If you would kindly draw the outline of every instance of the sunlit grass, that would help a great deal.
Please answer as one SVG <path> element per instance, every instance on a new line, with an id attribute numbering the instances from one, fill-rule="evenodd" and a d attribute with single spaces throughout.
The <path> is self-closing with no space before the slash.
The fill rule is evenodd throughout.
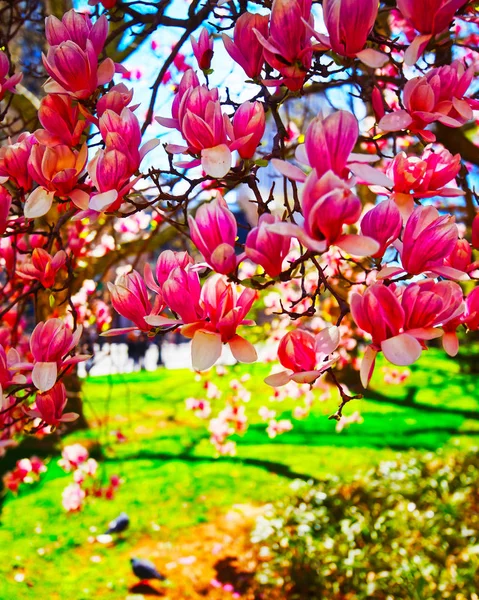
<path id="1" fill-rule="evenodd" d="M 237 456 L 217 459 L 209 442 L 205 423 L 185 409 L 185 397 L 202 395 L 201 383 L 196 382 L 189 371 L 161 371 L 90 379 L 84 386 L 86 413 L 93 426 L 89 431 L 72 434 L 64 442 L 81 441 L 93 447 L 99 442 L 102 448 L 101 469 L 105 479 L 115 473 L 125 481 L 114 500 L 90 499 L 82 513 L 66 515 L 61 506 L 61 491 L 72 479 L 57 466 L 57 457 L 51 459 L 48 472 L 39 484 L 24 489 L 17 498 L 9 496 L 4 504 L 0 532 L 0 599 L 45 598 L 79 600 L 103 595 L 112 599 L 124 599 L 133 580 L 127 560 L 144 538 L 162 542 L 173 541 L 185 531 L 238 503 L 262 503 L 274 500 L 283 495 L 292 477 L 320 478 L 329 473 L 336 473 L 346 478 L 359 469 L 365 469 L 412 447 L 430 450 L 449 445 L 469 446 L 479 441 L 478 422 L 463 415 L 414 407 L 404 403 L 411 391 L 417 388 L 415 402 L 446 409 L 478 410 L 476 376 L 460 374 L 458 365 L 431 350 L 411 369 L 412 375 L 404 386 L 386 386 L 381 380 L 380 364 L 369 394 L 347 407 L 346 414 L 359 410 L 365 422 L 336 434 L 335 423 L 327 418 L 335 410 L 337 399 L 317 403 L 309 419 L 295 422 L 294 430 L 270 441 L 258 413 L 259 407 L 269 403 L 270 390 L 262 381 L 268 370 L 261 366 L 235 368 L 224 378 L 215 377 L 214 382 L 226 392 L 229 379 L 250 372 L 252 378 L 244 384 L 253 393 L 248 408 L 251 419 L 249 430 L 239 439 Z M 91 541 L 123 509 L 131 516 L 131 527 L 124 539 L 111 549 Z M 271 404 L 281 418 L 290 418 L 296 401 Z M 114 433 L 118 429 L 127 437 L 127 442 L 117 443 Z M 212 401 L 214 410 L 219 410 L 225 400 Z M 13 580 L 16 573 L 25 573 L 23 583 Z M 384 401 L 378 394 L 394 400 L 393 404 Z"/>

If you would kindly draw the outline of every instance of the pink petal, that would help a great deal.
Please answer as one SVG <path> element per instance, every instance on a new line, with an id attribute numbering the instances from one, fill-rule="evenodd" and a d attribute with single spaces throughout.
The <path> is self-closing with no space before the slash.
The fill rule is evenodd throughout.
<path id="1" fill-rule="evenodd" d="M 387 360 L 393 364 L 400 366 L 407 366 L 412 364 L 420 357 L 422 350 L 421 345 L 417 339 L 406 333 L 403 333 L 386 340 L 381 343 L 381 348 Z"/>
<path id="2" fill-rule="evenodd" d="M 271 163 L 279 173 L 291 180 L 296 181 L 302 182 L 306 181 L 307 176 L 302 170 L 295 166 L 285 161 L 277 159 L 272 159 Z"/>
<path id="3" fill-rule="evenodd" d="M 440 266 L 430 270 L 434 272 L 434 273 L 452 280 L 462 281 L 466 281 L 470 279 L 468 274 L 452 267 L 444 266 Z"/>
<path id="4" fill-rule="evenodd" d="M 115 64 L 111 58 L 107 58 L 99 65 L 97 73 L 98 85 L 103 85 L 110 82 L 112 80 L 115 73 Z"/>
<path id="5" fill-rule="evenodd" d="M 372 68 L 379 68 L 383 66 L 387 63 L 389 59 L 388 55 L 378 51 L 371 48 L 367 48 L 357 53 L 356 56 L 358 58 L 366 65 Z"/>
<path id="6" fill-rule="evenodd" d="M 380 129 L 386 132 L 400 131 L 408 128 L 412 124 L 413 120 L 412 118 L 406 110 L 400 110 L 387 114 L 383 116 L 378 125 Z"/>
<path id="7" fill-rule="evenodd" d="M 64 413 L 62 416 L 60 420 L 63 422 L 72 422 L 78 419 L 79 418 L 79 414 L 72 412 L 68 413 Z"/>
<path id="8" fill-rule="evenodd" d="M 303 372 L 295 373 L 290 378 L 297 383 L 301 384 L 306 383 L 312 383 L 315 381 L 323 374 L 324 370 L 316 370 L 312 371 L 307 371 Z"/>
<path id="9" fill-rule="evenodd" d="M 100 334 L 103 337 L 111 337 L 121 335 L 135 331 L 139 330 L 138 329 L 137 327 L 126 327 L 124 328 L 118 328 L 109 330 Z"/>
<path id="10" fill-rule="evenodd" d="M 416 37 L 406 51 L 404 57 L 404 61 L 406 65 L 411 66 L 415 65 L 420 56 L 422 55 L 432 37 L 431 35 L 423 35 Z"/>
<path id="11" fill-rule="evenodd" d="M 86 192 L 80 189 L 76 189 L 71 192 L 69 196 L 72 201 L 74 205 L 82 210 L 88 210 L 89 206 L 90 195 Z"/>
<path id="12" fill-rule="evenodd" d="M 398 275 L 404 274 L 404 269 L 400 267 L 386 267 L 388 266 L 384 267 L 378 272 L 377 277 L 378 280 L 389 279 Z"/>
<path id="13" fill-rule="evenodd" d="M 347 253 L 356 256 L 371 256 L 375 254 L 379 251 L 380 247 L 379 243 L 375 239 L 366 236 L 350 234 L 341 236 L 334 244 L 335 245 L 343 250 Z"/>
<path id="14" fill-rule="evenodd" d="M 140 149 L 140 159 L 143 159 L 145 155 L 151 151 L 155 148 L 160 144 L 160 140 L 156 139 L 151 139 L 143 145 Z"/>
<path id="15" fill-rule="evenodd" d="M 435 339 L 439 337 L 443 334 L 443 330 L 439 328 L 427 327 L 412 329 L 407 331 L 408 334 L 416 338 L 416 339 L 427 340 Z"/>
<path id="16" fill-rule="evenodd" d="M 279 387 L 287 384 L 291 379 L 291 371 L 280 371 L 282 372 L 275 373 L 265 378 L 264 382 L 268 385 L 274 387 Z"/>
<path id="17" fill-rule="evenodd" d="M 219 334 L 208 332 L 204 330 L 199 330 L 194 335 L 191 348 L 192 356 L 192 364 L 194 369 L 198 371 L 206 370 L 213 366 L 220 356 L 221 356 L 222 348 L 221 336 Z"/>
<path id="18" fill-rule="evenodd" d="M 456 332 L 447 332 L 444 336 L 442 341 L 443 343 L 443 347 L 447 354 L 452 357 L 456 356 L 458 352 L 459 348 L 459 341 Z"/>
<path id="19" fill-rule="evenodd" d="M 339 328 L 335 326 L 331 326 L 324 329 L 316 336 L 315 349 L 317 353 L 321 353 L 322 355 L 327 356 L 334 351 L 337 347 L 339 343 L 340 339 L 340 333 Z"/>
<path id="20" fill-rule="evenodd" d="M 366 350 L 365 354 L 361 362 L 360 375 L 361 382 L 364 388 L 367 388 L 370 380 L 372 376 L 374 370 L 377 353 L 378 352 L 369 346 Z"/>
<path id="21" fill-rule="evenodd" d="M 368 164 L 354 162 L 347 164 L 355 176 L 359 177 L 360 183 L 378 185 L 389 188 L 394 186 L 394 182 L 386 175 L 384 173 Z"/>
<path id="22" fill-rule="evenodd" d="M 240 336 L 236 335 L 230 339 L 228 343 L 230 348 L 233 355 L 239 362 L 246 363 L 252 363 L 256 361 L 258 357 L 256 350 L 252 344 Z"/>

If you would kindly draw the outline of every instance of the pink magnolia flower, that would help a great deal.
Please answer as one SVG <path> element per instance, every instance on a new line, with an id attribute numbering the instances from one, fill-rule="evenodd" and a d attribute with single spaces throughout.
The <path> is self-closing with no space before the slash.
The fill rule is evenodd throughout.
<path id="1" fill-rule="evenodd" d="M 284 385 L 291 381 L 299 383 L 312 383 L 337 361 L 338 357 L 332 354 L 339 344 L 340 334 L 338 327 L 332 326 L 325 329 L 316 335 L 304 330 L 298 329 L 288 332 L 282 339 L 278 348 L 278 357 L 281 364 L 286 370 L 268 376 L 264 382 L 271 386 L 276 387 Z"/>
<path id="2" fill-rule="evenodd" d="M 25 204 L 24 213 L 26 218 L 36 218 L 45 215 L 51 208 L 55 195 L 64 198 L 69 198 L 76 186 L 86 164 L 88 149 L 85 143 L 79 151 L 73 150 L 68 146 L 62 144 L 48 146 L 38 143 L 33 145 L 28 163 L 28 168 L 31 176 L 40 186 L 30 194 Z"/>
<path id="3" fill-rule="evenodd" d="M 222 274 L 227 274 L 235 270 L 239 260 L 235 253 L 235 244 L 237 233 L 237 224 L 234 215 L 228 208 L 223 196 L 219 195 L 211 202 L 200 206 L 197 211 L 195 217 L 189 216 L 188 220 L 191 238 L 209 266 L 215 271 Z"/>
<path id="4" fill-rule="evenodd" d="M 378 276 L 383 279 L 405 273 L 412 275 L 417 275 L 427 272 L 432 272 L 438 275 L 453 279 L 468 279 L 467 274 L 445 265 L 445 261 L 454 250 L 458 239 L 458 230 L 453 217 L 449 215 L 441 216 L 434 206 L 417 206 L 407 221 L 402 238 L 402 242 L 395 242 L 399 250 L 403 267 L 384 267 Z"/>
<path id="5" fill-rule="evenodd" d="M 6 188 L 0 185 L 0 235 L 4 233 L 7 227 L 9 214 L 12 202 L 12 197 Z"/>
<path id="6" fill-rule="evenodd" d="M 426 198 L 438 196 L 445 197 L 456 197 L 465 193 L 456 187 L 445 187 L 454 181 L 461 168 L 461 158 L 459 154 L 453 156 L 446 148 L 436 152 L 429 144 L 426 148 L 421 157 L 415 156 L 407 156 L 405 152 L 400 152 L 394 159 L 388 169 L 388 174 L 394 183 L 391 197 L 396 203 L 405 217 L 409 217 L 415 207 L 414 198 Z"/>
<path id="7" fill-rule="evenodd" d="M 68 472 L 76 469 L 83 463 L 88 459 L 89 455 L 88 451 L 85 447 L 78 443 L 76 443 L 64 447 L 62 451 L 62 458 L 58 462 L 59 466 Z"/>
<path id="8" fill-rule="evenodd" d="M 225 34 L 222 35 L 225 48 L 233 60 L 241 66 L 249 78 L 254 79 L 260 75 L 264 62 L 263 47 L 256 36 L 255 30 L 259 32 L 264 39 L 268 34 L 268 25 L 269 19 L 267 15 L 253 14 L 249 12 L 244 12 L 238 19 L 235 24 L 233 40 Z"/>
<path id="9" fill-rule="evenodd" d="M 434 134 L 424 129 L 431 123 L 437 121 L 449 127 L 455 128 L 460 127 L 473 117 L 472 109 L 477 107 L 477 101 L 464 97 L 474 75 L 474 64 L 466 70 L 463 62 L 455 61 L 448 65 L 432 69 L 424 76 L 414 78 L 408 81 L 404 87 L 403 100 L 405 108 L 385 115 L 379 122 L 379 127 L 385 132 L 407 130 L 420 135 L 429 142 L 436 140 Z"/>
<path id="10" fill-rule="evenodd" d="M 213 177 L 224 177 L 230 169 L 232 159 L 228 131 L 231 131 L 231 124 L 227 116 L 223 114 L 218 95 L 218 89 L 209 90 L 206 86 L 200 86 L 196 76 L 193 71 L 187 70 L 180 83 L 178 92 L 172 107 L 172 119 L 157 117 L 157 121 L 166 127 L 174 127 L 181 132 L 188 145 L 187 147 L 172 145 L 167 146 L 167 150 L 172 153 L 188 153 L 201 156 L 201 160 L 196 159 L 189 163 L 180 163 L 180 166 L 196 166 L 201 164 L 205 172 Z M 182 86 L 184 80 L 189 87 Z"/>
<path id="11" fill-rule="evenodd" d="M 92 458 L 88 458 L 88 459 L 80 464 L 78 468 L 74 471 L 73 476 L 74 482 L 82 485 L 87 478 L 92 478 L 96 475 L 98 468 L 98 464 L 96 460 Z"/>
<path id="12" fill-rule="evenodd" d="M 20 72 L 12 76 L 7 75 L 9 74 L 10 64 L 7 55 L 2 51 L 0 51 L 0 100 L 3 100 L 7 92 L 15 93 L 17 92 L 16 87 L 22 80 L 23 76 Z"/>
<path id="13" fill-rule="evenodd" d="M 141 141 L 141 131 L 138 119 L 131 110 L 124 107 L 120 114 L 110 109 L 105 110 L 99 120 L 99 128 L 103 139 L 108 149 L 115 149 L 120 151 L 127 157 L 130 171 L 133 173 L 138 169 L 142 155 L 140 147 Z"/>
<path id="14" fill-rule="evenodd" d="M 367 236 L 343 233 L 343 229 L 346 224 L 353 224 L 357 222 L 361 213 L 361 203 L 358 197 L 350 190 L 350 185 L 329 171 L 319 179 L 314 170 L 308 177 L 302 192 L 301 202 L 304 219 L 303 227 L 289 223 L 281 223 L 270 225 L 269 230 L 285 235 L 295 237 L 308 248 L 317 252 L 325 252 L 332 244 L 351 254 L 358 256 L 373 256 L 379 252 L 380 246 L 378 242 Z"/>
<path id="15" fill-rule="evenodd" d="M 402 228 L 402 220 L 401 215 L 394 202 L 387 200 L 380 203 L 365 214 L 361 221 L 361 230 L 362 234 L 371 238 L 379 243 L 380 247 L 377 253 L 371 256 L 375 258 L 381 258 L 392 243 L 398 239 Z"/>
<path id="16" fill-rule="evenodd" d="M 75 187 L 85 167 L 87 158 L 87 147 L 85 143 L 79 151 L 73 150 L 68 146 L 61 144 L 53 146 L 48 146 L 41 144 L 34 144 L 32 148 L 28 163 L 28 167 L 30 174 L 34 181 L 47 190 L 52 192 L 61 197 L 67 197 Z"/>
<path id="17" fill-rule="evenodd" d="M 477 331 L 479 328 L 479 287 L 476 287 L 469 293 L 466 299 L 465 309 L 464 314 L 463 321 L 466 325 L 470 331 Z"/>
<path id="18" fill-rule="evenodd" d="M 104 14 L 93 24 L 89 16 L 85 13 L 76 12 L 72 9 L 63 14 L 61 21 L 56 16 L 48 16 L 45 20 L 45 33 L 49 46 L 58 46 L 63 42 L 71 41 L 78 45 L 81 49 L 86 50 L 88 41 L 92 45 L 97 55 L 101 55 L 108 32 L 108 22 Z"/>
<path id="19" fill-rule="evenodd" d="M 67 398 L 66 389 L 63 383 L 59 382 L 49 391 L 41 394 L 36 395 L 35 403 L 33 409 L 28 412 L 28 415 L 34 418 L 39 418 L 52 427 L 58 427 L 63 422 L 70 422 L 76 420 L 80 416 L 76 413 L 63 413 L 67 402 Z"/>
<path id="20" fill-rule="evenodd" d="M 214 53 L 213 48 L 213 39 L 211 38 L 207 29 L 203 27 L 199 36 L 198 40 L 193 36 L 190 38 L 194 55 L 198 63 L 198 65 L 202 71 L 210 70 L 212 58 Z"/>
<path id="21" fill-rule="evenodd" d="M 45 392 L 51 389 L 55 385 L 59 371 L 88 359 L 88 355 L 69 356 L 79 342 L 82 332 L 81 324 L 73 333 L 67 324 L 58 318 L 52 318 L 46 321 L 38 323 L 33 332 L 30 339 L 30 347 L 34 361 L 33 365 L 24 366 L 33 366 L 32 375 L 32 382 L 40 392 Z"/>
<path id="22" fill-rule="evenodd" d="M 185 267 L 176 267 L 170 274 L 162 287 L 162 293 L 165 302 L 172 311 L 179 316 L 183 323 L 194 323 L 200 321 L 205 318 L 205 311 L 201 301 L 201 285 L 197 271 L 192 268 L 190 264 Z M 168 325 L 170 321 L 166 318 L 162 323 Z"/>
<path id="23" fill-rule="evenodd" d="M 300 90 L 311 64 L 313 48 L 311 42 L 311 33 L 307 23 L 312 26 L 314 21 L 311 12 L 312 0 L 274 0 L 272 8 L 269 26 L 269 35 L 267 39 L 260 31 L 255 30 L 258 40 L 262 44 L 264 57 L 267 63 L 281 74 L 282 80 L 267 82 L 273 85 L 282 83 L 292 91 Z"/>
<path id="24" fill-rule="evenodd" d="M 379 158 L 374 155 L 363 155 L 352 152 L 359 138 L 359 126 L 356 117 L 347 111 L 339 110 L 324 118 L 320 113 L 309 125 L 305 135 L 305 143 L 298 146 L 296 152 L 296 157 L 298 161 L 313 168 L 319 178 L 329 171 L 346 181 L 352 174 L 357 175 L 362 182 L 390 187 L 393 183 L 388 177 L 367 163 L 375 162 Z M 302 170 L 284 161 L 273 158 L 272 162 L 279 172 L 292 180 L 304 182 L 307 176 Z"/>
<path id="25" fill-rule="evenodd" d="M 32 180 L 28 168 L 28 161 L 35 139 L 33 135 L 28 133 L 22 133 L 18 138 L 17 142 L 13 144 L 9 144 L 0 148 L 0 184 L 5 183 L 8 181 L 27 192 L 32 188 Z"/>
<path id="26" fill-rule="evenodd" d="M 62 250 L 58 252 L 53 256 L 45 250 L 41 248 L 35 248 L 32 253 L 30 261 L 23 264 L 17 269 L 17 274 L 24 280 L 36 281 L 40 282 L 43 287 L 47 289 L 52 288 L 55 283 L 57 275 L 60 270 L 66 263 L 66 253 Z"/>
<path id="27" fill-rule="evenodd" d="M 469 242 L 465 239 L 458 239 L 454 249 L 446 259 L 444 264 L 448 267 L 450 267 L 458 271 L 470 274 L 470 276 L 476 278 L 479 274 L 479 261 L 472 262 L 472 248 Z"/>
<path id="28" fill-rule="evenodd" d="M 203 419 L 207 419 L 211 414 L 211 405 L 208 400 L 192 398 L 187 398 L 185 401 L 186 409 L 194 411 L 196 416 Z"/>
<path id="29" fill-rule="evenodd" d="M 174 324 L 182 325 L 181 332 L 185 337 L 192 338 L 192 361 L 194 369 L 200 371 L 209 369 L 220 357 L 223 344 L 228 344 L 234 356 L 238 361 L 248 363 L 253 362 L 258 358 L 255 349 L 249 342 L 235 332 L 240 325 L 251 325 L 255 323 L 245 318 L 256 298 L 256 291 L 246 288 L 239 292 L 235 285 L 226 282 L 220 275 L 215 275 L 207 279 L 201 290 L 201 297 L 197 303 L 198 284 L 192 280 L 188 282 L 185 278 L 189 273 L 197 275 L 189 266 L 186 270 L 175 269 L 162 288 L 162 292 L 169 307 L 183 318 L 175 320 L 159 316 L 150 316 L 145 319 L 152 327 Z M 181 286 L 180 282 L 187 284 L 189 289 L 185 285 Z"/>
<path id="30" fill-rule="evenodd" d="M 98 100 L 96 107 L 96 113 L 100 118 L 106 110 L 111 110 L 117 114 L 121 114 L 124 108 L 128 107 L 132 100 L 133 96 L 133 90 L 129 90 L 123 83 L 121 83 L 114 86 Z M 129 110 L 135 110 L 132 106 Z"/>
<path id="31" fill-rule="evenodd" d="M 171 144 L 166 147 L 167 151 L 173 154 L 189 154 L 195 156 L 194 160 L 187 162 L 179 162 L 178 166 L 190 168 L 201 164 L 204 171 L 210 176 L 216 178 L 224 177 L 229 171 L 232 163 L 232 152 L 244 146 L 254 137 L 254 133 L 250 133 L 245 137 L 235 138 L 233 128 L 228 116 L 223 113 L 217 88 L 210 90 L 204 85 L 200 86 L 197 76 L 192 70 L 188 69 L 181 80 L 178 91 L 172 106 L 172 118 L 157 117 L 156 119 L 162 126 L 178 129 L 189 146 L 182 146 Z"/>
<path id="32" fill-rule="evenodd" d="M 200 371 L 209 369 L 217 361 L 221 354 L 223 344 L 228 344 L 233 355 L 239 362 L 249 363 L 257 361 L 257 354 L 253 345 L 236 333 L 236 329 L 242 324 L 249 325 L 254 323 L 245 319 L 257 296 L 254 290 L 245 288 L 239 293 L 234 285 L 228 283 L 219 275 L 215 275 L 207 280 L 203 286 L 201 300 L 208 320 L 197 325 L 193 324 L 182 328 L 181 333 L 187 337 L 192 337 L 192 362 L 195 369 Z"/>
<path id="33" fill-rule="evenodd" d="M 249 159 L 253 158 L 257 147 L 261 141 L 265 131 L 266 121 L 263 106 L 260 102 L 244 102 L 236 111 L 233 120 L 233 125 L 234 139 L 239 139 L 248 140 L 238 148 L 239 155 L 244 159 Z"/>
<path id="34" fill-rule="evenodd" d="M 62 504 L 65 510 L 69 512 L 74 512 L 80 510 L 86 495 L 86 493 L 81 487 L 78 483 L 72 483 L 65 488 L 62 493 Z"/>
<path id="35" fill-rule="evenodd" d="M 49 94 L 42 99 L 38 113 L 39 121 L 45 130 L 38 130 L 34 133 L 37 140 L 44 144 L 63 144 L 70 147 L 77 146 L 81 136 L 87 124 L 86 120 L 80 118 L 80 111 L 78 105 L 73 103 L 70 96 L 58 94 Z"/>
<path id="36" fill-rule="evenodd" d="M 266 432 L 269 438 L 273 439 L 277 436 L 292 430 L 293 426 L 289 419 L 283 419 L 278 421 L 272 418 L 269 423 Z"/>
<path id="37" fill-rule="evenodd" d="M 101 334 L 104 336 L 113 336 L 138 330 L 146 332 L 150 332 L 151 328 L 145 318 L 152 315 L 157 315 L 164 310 L 165 306 L 161 294 L 157 294 L 153 305 L 151 304 L 145 282 L 137 271 L 134 270 L 130 273 L 121 275 L 116 279 L 115 284 L 108 283 L 108 287 L 111 297 L 111 301 L 114 308 L 118 313 L 133 322 L 134 326 L 110 330 Z"/>
<path id="38" fill-rule="evenodd" d="M 401 370 L 393 368 L 383 367 L 382 371 L 384 374 L 384 382 L 391 385 L 400 385 L 404 383 L 411 375 L 411 371 L 409 369 L 405 369 Z"/>
<path id="39" fill-rule="evenodd" d="M 414 65 L 422 54 L 432 37 L 440 33 L 449 28 L 457 10 L 467 3 L 467 0 L 426 0 L 423 2 L 418 2 L 414 0 L 397 0 L 397 6 L 402 14 L 422 35 L 415 37 L 405 54 L 405 63 L 408 65 Z"/>
<path id="40" fill-rule="evenodd" d="M 379 6 L 377 0 L 364 0 L 360 2 L 353 0 L 323 0 L 323 14 L 326 27 L 329 33 L 329 37 L 313 32 L 324 48 L 330 48 L 339 55 L 349 57 L 357 57 L 367 65 L 375 68 L 383 66 L 388 60 L 387 55 L 370 48 L 364 49 L 369 35 L 374 25 L 377 15 Z"/>
<path id="41" fill-rule="evenodd" d="M 368 348 L 362 361 L 360 374 L 363 386 L 367 387 L 373 372 L 377 353 L 381 350 L 389 362 L 398 366 L 407 366 L 418 360 L 424 347 L 424 340 L 440 337 L 444 331 L 438 327 L 457 317 L 463 310 L 463 294 L 459 285 L 449 281 L 437 282 L 427 279 L 417 283 L 413 283 L 402 290 L 393 286 L 388 287 L 378 282 L 368 288 L 362 296 L 355 291 L 351 296 L 351 314 L 357 326 L 372 336 L 372 343 Z"/>
<path id="42" fill-rule="evenodd" d="M 98 66 L 98 54 L 96 44 L 96 39 L 87 39 L 81 45 L 68 37 L 68 39 L 50 47 L 46 56 L 42 55 L 43 64 L 50 78 L 44 86 L 47 93 L 57 93 L 70 95 L 77 99 L 88 99 L 98 87 L 111 81 L 115 72 L 115 63 L 108 57 Z M 83 38 L 77 41 L 83 42 Z"/>
<path id="43" fill-rule="evenodd" d="M 13 384 L 21 384 L 26 383 L 26 377 L 17 371 L 23 366 L 21 363 L 19 354 L 17 350 L 11 347 L 6 353 L 4 346 L 0 344 L 0 404 L 2 399 L 4 390 Z"/>
<path id="44" fill-rule="evenodd" d="M 186 251 L 182 252 L 177 252 L 170 250 L 164 250 L 158 257 L 155 270 L 156 282 L 151 268 L 149 264 L 147 263 L 144 268 L 144 276 L 147 287 L 157 293 L 161 293 L 161 288 L 176 268 L 186 269 L 187 266 L 194 264 L 194 259 Z"/>
<path id="45" fill-rule="evenodd" d="M 291 244 L 291 240 L 283 235 L 270 231 L 269 225 L 280 222 L 280 218 L 269 214 L 264 214 L 259 217 L 258 225 L 249 232 L 246 239 L 245 250 L 246 257 L 264 268 L 265 272 L 271 277 L 276 277 L 281 273 L 283 263 L 290 250 Z"/>

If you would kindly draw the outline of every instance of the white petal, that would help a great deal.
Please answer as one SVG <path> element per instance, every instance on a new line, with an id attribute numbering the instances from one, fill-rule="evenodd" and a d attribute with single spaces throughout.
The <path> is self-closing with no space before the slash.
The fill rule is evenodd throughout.
<path id="1" fill-rule="evenodd" d="M 422 347 L 418 340 L 410 335 L 403 333 L 386 340 L 381 343 L 381 348 L 387 360 L 393 364 L 400 366 L 408 366 L 415 362 L 420 356 L 422 351 Z"/>
<path id="2" fill-rule="evenodd" d="M 49 390 L 55 385 L 57 377 L 57 364 L 54 362 L 37 362 L 32 371 L 32 381 L 35 386 L 41 393 Z"/>
<path id="3" fill-rule="evenodd" d="M 316 338 L 315 349 L 317 353 L 320 353 L 326 356 L 328 355 L 336 349 L 339 343 L 340 339 L 340 333 L 339 328 L 335 326 L 331 326 L 326 328 L 318 334 Z"/>
<path id="4" fill-rule="evenodd" d="M 52 205 L 54 197 L 54 192 L 50 192 L 40 186 L 31 193 L 25 203 L 24 210 L 24 214 L 26 218 L 37 218 L 43 216 L 48 213 Z"/>
<path id="5" fill-rule="evenodd" d="M 207 175 L 216 178 L 222 178 L 229 172 L 232 162 L 232 156 L 230 150 L 226 144 L 221 144 L 215 147 L 207 149 L 203 149 L 201 152 L 201 164 Z"/>
<path id="6" fill-rule="evenodd" d="M 222 349 L 222 344 L 220 334 L 208 332 L 203 330 L 199 330 L 194 335 L 191 348 L 192 356 L 192 364 L 194 369 L 198 371 L 206 370 L 214 365 L 221 355 Z"/>
<path id="7" fill-rule="evenodd" d="M 118 193 L 117 190 L 109 190 L 109 191 L 97 194 L 90 199 L 89 205 L 90 209 L 98 212 L 102 212 L 104 210 L 116 201 L 118 197 Z"/>

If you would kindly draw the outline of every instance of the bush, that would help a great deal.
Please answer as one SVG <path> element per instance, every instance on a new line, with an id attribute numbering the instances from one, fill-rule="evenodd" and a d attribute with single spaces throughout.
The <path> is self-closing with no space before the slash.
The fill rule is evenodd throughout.
<path id="1" fill-rule="evenodd" d="M 457 452 L 445 454 L 416 454 L 381 463 L 378 467 L 347 482 L 334 477 L 317 484 L 294 481 L 291 494 L 285 501 L 267 507 L 267 513 L 258 519 L 252 537 L 260 558 L 257 580 L 263 590 L 262 598 L 276 597 L 275 588 L 282 587 L 282 598 L 351 600 L 372 599 L 397 600 L 426 600 L 452 598 L 456 600 L 478 600 L 479 586 L 479 458 L 477 453 L 463 454 Z"/>

